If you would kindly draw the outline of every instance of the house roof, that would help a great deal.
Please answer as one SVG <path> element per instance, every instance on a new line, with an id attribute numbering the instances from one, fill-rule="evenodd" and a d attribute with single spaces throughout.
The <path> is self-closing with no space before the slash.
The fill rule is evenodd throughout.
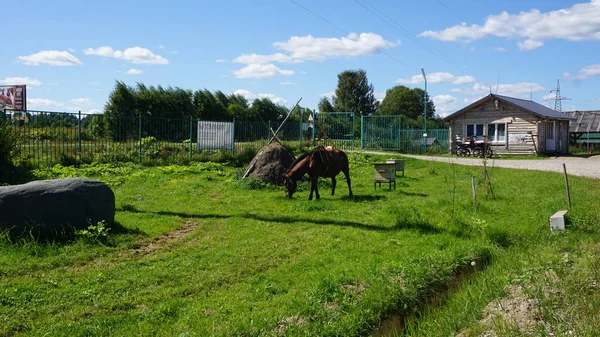
<path id="1" fill-rule="evenodd" d="M 471 104 L 444 118 L 444 122 L 452 119 L 490 99 L 495 99 L 518 107 L 534 114 L 540 117 L 544 118 L 566 120 L 575 120 L 574 117 L 552 109 L 540 104 L 532 101 L 494 94 L 490 94 Z"/>
<path id="2" fill-rule="evenodd" d="M 600 113 L 599 109 L 594 111 L 570 111 L 564 113 L 570 116 L 576 118 L 576 121 L 570 123 L 569 132 L 581 133 L 586 132 L 593 132 L 600 133 Z"/>

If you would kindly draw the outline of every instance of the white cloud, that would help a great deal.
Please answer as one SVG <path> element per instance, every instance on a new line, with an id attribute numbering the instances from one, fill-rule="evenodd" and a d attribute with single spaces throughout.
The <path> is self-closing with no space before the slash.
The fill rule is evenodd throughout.
<path id="1" fill-rule="evenodd" d="M 216 63 L 224 63 L 227 61 L 224 59 L 218 59 L 217 58 Z"/>
<path id="2" fill-rule="evenodd" d="M 335 91 L 330 92 L 324 93 L 319 94 L 320 97 L 325 97 L 329 98 L 336 97 Z"/>
<path id="3" fill-rule="evenodd" d="M 93 104 L 93 100 L 89 98 L 76 98 L 71 100 L 71 103 L 77 105 L 89 105 Z"/>
<path id="4" fill-rule="evenodd" d="M 126 73 L 126 74 L 131 75 L 139 75 L 143 74 L 143 71 L 138 69 L 130 68 L 132 69 L 129 69 Z"/>
<path id="5" fill-rule="evenodd" d="M 286 41 L 273 43 L 274 47 L 282 52 L 267 55 L 253 54 L 243 54 L 233 60 L 233 62 L 247 64 L 267 64 L 275 62 L 282 63 L 300 63 L 306 61 L 322 61 L 328 58 L 343 57 L 351 57 L 369 55 L 378 53 L 383 49 L 391 48 L 400 45 L 400 41 L 392 41 L 384 40 L 380 35 L 373 33 L 350 33 L 348 36 L 339 38 L 318 38 L 311 35 L 303 36 L 292 36 Z"/>
<path id="6" fill-rule="evenodd" d="M 381 92 L 374 92 L 374 95 L 375 99 L 381 102 L 385 97 L 387 93 L 388 92 L 385 91 Z"/>
<path id="7" fill-rule="evenodd" d="M 506 48 L 500 47 L 490 47 L 489 49 L 490 51 L 501 52 L 506 52 L 507 50 Z"/>
<path id="8" fill-rule="evenodd" d="M 432 99 L 435 105 L 436 113 L 443 117 L 447 116 L 447 115 L 456 110 L 456 104 L 458 101 L 456 97 L 449 95 L 435 95 Z"/>
<path id="9" fill-rule="evenodd" d="M 68 51 L 72 53 L 76 52 L 77 51 L 73 48 L 67 48 Z"/>
<path id="10" fill-rule="evenodd" d="M 99 114 L 103 113 L 103 111 L 99 109 L 89 109 L 91 110 L 83 111 L 82 112 L 82 113 L 87 114 Z"/>
<path id="11" fill-rule="evenodd" d="M 321 61 L 327 58 L 347 56 L 357 56 L 370 55 L 378 53 L 382 50 L 400 45 L 400 41 L 388 41 L 383 39 L 380 35 L 372 33 L 361 33 L 360 35 L 355 33 L 350 33 L 348 36 L 340 38 L 316 38 L 310 35 L 300 37 L 294 36 L 285 42 L 275 42 L 273 45 L 278 49 L 289 53 L 293 59 L 306 60 Z"/>
<path id="12" fill-rule="evenodd" d="M 26 56 L 19 56 L 18 59 L 22 64 L 36 66 L 42 64 L 47 64 L 55 66 L 70 66 L 83 64 L 80 60 L 68 52 L 66 51 L 44 50 L 37 53 Z"/>
<path id="13" fill-rule="evenodd" d="M 31 79 L 28 77 L 7 77 L 2 80 L 0 80 L 0 84 L 9 85 L 21 85 L 38 86 L 42 85 L 42 82 L 36 79 Z"/>
<path id="14" fill-rule="evenodd" d="M 243 54 L 234 59 L 233 62 L 237 63 L 248 64 L 266 64 L 275 62 L 284 63 L 299 63 L 303 61 L 301 60 L 292 58 L 291 56 L 285 54 L 279 53 L 268 55 L 261 55 L 252 53 L 254 54 Z"/>
<path id="15" fill-rule="evenodd" d="M 532 50 L 540 47 L 543 46 L 543 42 L 539 41 L 531 40 L 532 39 L 527 39 L 527 40 L 520 42 L 522 41 L 517 42 L 517 45 L 520 50 Z"/>
<path id="16" fill-rule="evenodd" d="M 128 61 L 134 64 L 168 64 L 169 62 L 167 59 L 159 55 L 154 54 L 149 50 L 145 48 L 137 47 L 128 48 L 123 51 L 115 50 L 108 46 L 104 46 L 97 48 L 88 48 L 83 51 L 87 55 L 92 55 L 116 58 Z"/>
<path id="17" fill-rule="evenodd" d="M 64 103 L 51 100 L 52 99 L 36 98 L 28 98 L 27 101 L 27 105 L 29 109 L 42 109 L 55 108 L 59 108 L 64 106 Z"/>
<path id="18" fill-rule="evenodd" d="M 600 62 L 599 64 L 595 64 L 586 66 L 578 70 L 577 74 L 576 75 L 572 75 L 568 73 L 564 73 L 563 76 L 568 79 L 580 80 L 585 79 L 591 77 L 600 76 Z"/>
<path id="19" fill-rule="evenodd" d="M 461 76 L 457 76 L 453 74 L 446 72 L 435 72 L 430 74 L 426 74 L 428 83 L 442 83 L 465 84 L 472 83 L 476 81 L 474 77 L 469 75 Z M 415 85 L 424 83 L 424 80 L 422 74 L 418 74 L 411 77 L 407 79 L 400 79 L 396 80 L 396 83 L 405 84 L 411 84 Z"/>
<path id="20" fill-rule="evenodd" d="M 258 78 L 256 79 L 278 76 L 286 76 L 293 75 L 295 72 L 292 70 L 287 70 L 279 68 L 273 64 L 250 64 L 245 67 L 235 71 L 232 73 L 238 78 Z"/>
<path id="21" fill-rule="evenodd" d="M 256 99 L 261 99 L 266 98 L 270 99 L 273 103 L 278 104 L 286 104 L 289 102 L 285 99 L 277 96 L 273 94 L 265 93 L 263 93 L 255 94 L 249 91 L 241 89 L 239 89 L 232 93 L 238 95 L 240 95 L 244 97 L 250 102 L 255 100 Z"/>
<path id="22" fill-rule="evenodd" d="M 520 39 L 517 46 L 523 50 L 530 50 L 542 46 L 545 40 L 560 39 L 571 41 L 600 40 L 600 0 L 591 0 L 590 2 L 575 4 L 571 7 L 543 13 L 536 9 L 516 14 L 511 14 L 505 11 L 499 14 L 488 16 L 483 25 L 461 23 L 460 25 L 453 26 L 440 31 L 427 30 L 418 35 L 443 41 L 462 42 L 466 43 L 485 38 L 490 35 L 509 39 Z"/>
<path id="23" fill-rule="evenodd" d="M 159 46 L 160 49 L 164 49 L 164 47 L 162 44 L 160 45 Z"/>
<path id="24" fill-rule="evenodd" d="M 288 86 L 295 85 L 297 84 L 294 82 L 280 82 L 280 85 L 284 86 Z"/>

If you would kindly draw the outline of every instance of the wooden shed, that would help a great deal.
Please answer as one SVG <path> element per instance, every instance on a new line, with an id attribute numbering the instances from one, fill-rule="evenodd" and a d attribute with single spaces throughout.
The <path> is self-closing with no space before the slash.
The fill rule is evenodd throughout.
<path id="1" fill-rule="evenodd" d="M 450 124 L 449 141 L 450 147 L 455 146 L 457 140 L 465 141 L 467 137 L 473 136 L 480 140 L 490 140 L 494 153 L 503 154 L 565 153 L 569 153 L 569 123 L 575 118 L 532 101 L 494 94 L 490 94 L 444 118 Z"/>
<path id="2" fill-rule="evenodd" d="M 598 147 L 600 143 L 600 110 L 589 110 L 587 111 L 574 111 L 564 112 L 566 114 L 577 119 L 571 123 L 569 128 L 571 144 L 575 144 L 577 143 L 585 145 L 592 148 Z"/>

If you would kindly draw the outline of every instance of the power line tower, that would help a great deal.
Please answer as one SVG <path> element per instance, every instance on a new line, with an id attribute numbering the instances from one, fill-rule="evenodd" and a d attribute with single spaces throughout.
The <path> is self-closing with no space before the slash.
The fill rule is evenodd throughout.
<path id="1" fill-rule="evenodd" d="M 565 97 L 561 96 L 560 89 L 560 83 L 558 79 L 557 82 L 557 86 L 555 90 L 551 90 L 550 93 L 555 93 L 555 97 L 554 100 L 555 102 L 555 106 L 554 110 L 561 112 L 562 112 L 562 105 L 561 101 L 564 100 L 570 100 L 570 98 Z"/>

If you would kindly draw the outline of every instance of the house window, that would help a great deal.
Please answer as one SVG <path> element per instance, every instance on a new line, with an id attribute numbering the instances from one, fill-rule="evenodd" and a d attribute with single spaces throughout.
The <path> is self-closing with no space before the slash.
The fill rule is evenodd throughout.
<path id="1" fill-rule="evenodd" d="M 504 144 L 505 142 L 505 134 L 506 126 L 503 122 L 502 124 L 488 124 L 487 135 L 492 143 L 499 144 Z"/>
<path id="2" fill-rule="evenodd" d="M 475 136 L 477 141 L 478 140 L 482 140 L 484 135 L 483 131 L 484 129 L 484 125 L 482 124 L 468 124 L 466 125 L 467 131 L 466 133 L 467 137 Z"/>

